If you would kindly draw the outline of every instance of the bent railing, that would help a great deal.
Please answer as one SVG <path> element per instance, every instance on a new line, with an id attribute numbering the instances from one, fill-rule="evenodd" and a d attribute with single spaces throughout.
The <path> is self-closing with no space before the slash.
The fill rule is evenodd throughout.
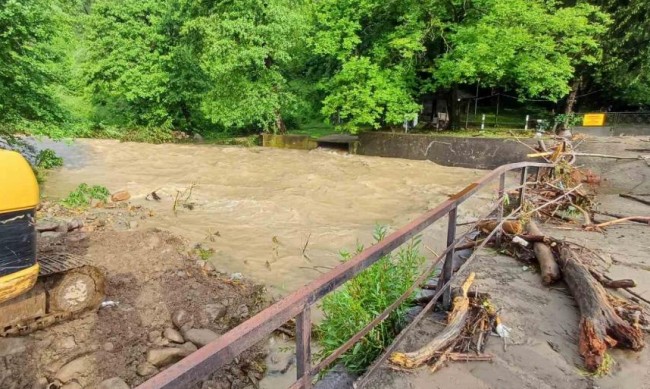
<path id="1" fill-rule="evenodd" d="M 443 305 L 448 306 L 451 298 L 452 260 L 454 248 L 465 236 L 456 238 L 456 219 L 458 206 L 493 181 L 499 180 L 499 194 L 497 204 L 491 211 L 497 210 L 498 223 L 502 223 L 503 211 L 503 199 L 506 172 L 520 170 L 519 203 L 523 203 L 529 168 L 537 168 L 538 176 L 541 168 L 550 168 L 552 164 L 529 162 L 522 162 L 500 166 L 451 197 L 362 252 L 277 302 L 200 349 L 141 384 L 137 389 L 159 389 L 186 388 L 233 361 L 239 354 L 261 341 L 289 320 L 296 318 L 296 352 L 297 380 L 290 388 L 310 388 L 314 377 L 348 350 L 410 296 L 416 287 L 428 278 L 438 262 L 444 257 L 441 287 L 427 307 L 431 307 L 443 293 Z M 315 366 L 311 365 L 311 306 L 326 295 L 445 216 L 448 216 L 447 248 L 434 260 L 430 266 L 404 294 L 356 335 Z M 496 228 L 493 232 L 499 237 L 500 229 Z"/>

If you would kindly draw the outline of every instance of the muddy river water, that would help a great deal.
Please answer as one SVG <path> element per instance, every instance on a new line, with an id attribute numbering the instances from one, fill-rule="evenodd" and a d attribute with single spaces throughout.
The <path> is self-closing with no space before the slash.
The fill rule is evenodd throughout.
<path id="1" fill-rule="evenodd" d="M 132 197 L 130 201 L 153 209 L 155 216 L 139 224 L 138 228 L 157 227 L 169 230 L 184 237 L 192 244 L 199 243 L 214 250 L 211 260 L 218 270 L 242 275 L 269 286 L 273 292 L 281 295 L 296 289 L 339 263 L 340 249 L 353 250 L 357 242 L 370 243 L 374 226 L 381 223 L 396 229 L 486 173 L 477 170 L 445 167 L 426 161 L 415 161 L 343 154 L 325 150 L 301 151 L 253 147 L 249 148 L 190 144 L 166 144 L 158 145 L 99 140 L 80 140 L 70 144 L 58 143 L 53 146 L 66 160 L 65 166 L 49 175 L 43 192 L 47 197 L 57 198 L 64 196 L 82 182 L 105 185 L 112 191 L 128 190 Z M 438 251 L 444 243 L 445 225 L 442 221 L 425 233 L 425 244 Z M 487 193 L 462 207 L 460 219 L 469 218 L 478 212 L 491 194 Z M 175 213 L 172 208 L 177 191 L 182 192 L 194 184 L 189 202 L 194 203 L 192 210 L 180 207 Z M 145 196 L 155 190 L 163 198 L 159 201 L 146 201 Z"/>

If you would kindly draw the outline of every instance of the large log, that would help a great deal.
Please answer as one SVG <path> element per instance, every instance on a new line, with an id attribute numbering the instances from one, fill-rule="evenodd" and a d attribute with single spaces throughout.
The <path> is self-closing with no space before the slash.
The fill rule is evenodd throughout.
<path id="1" fill-rule="evenodd" d="M 390 362 L 404 368 L 415 368 L 422 365 L 436 356 L 442 351 L 456 341 L 465 326 L 469 305 L 468 291 L 475 278 L 475 273 L 471 273 L 461 287 L 462 294 L 454 298 L 453 303 L 453 309 L 448 318 L 448 326 L 426 345 L 420 349 L 412 352 L 407 353 L 395 352 L 390 357 Z"/>
<path id="2" fill-rule="evenodd" d="M 555 282 L 561 278 L 560 270 L 550 247 L 543 242 L 535 242 L 533 245 L 535 256 L 539 263 L 543 282 L 545 285 L 549 285 Z M 530 234 L 536 236 L 542 236 L 542 233 L 534 221 L 530 220 L 527 227 Z"/>
<path id="3" fill-rule="evenodd" d="M 586 368 L 591 371 L 597 370 L 601 364 L 608 348 L 615 347 L 639 350 L 644 347 L 644 339 L 642 331 L 632 323 L 626 321 L 618 315 L 615 309 L 611 304 L 606 291 L 603 287 L 591 274 L 587 267 L 581 263 L 575 251 L 566 246 L 561 246 L 559 262 L 562 270 L 563 277 L 579 307 L 581 315 L 579 327 L 579 352 L 584 359 Z"/>

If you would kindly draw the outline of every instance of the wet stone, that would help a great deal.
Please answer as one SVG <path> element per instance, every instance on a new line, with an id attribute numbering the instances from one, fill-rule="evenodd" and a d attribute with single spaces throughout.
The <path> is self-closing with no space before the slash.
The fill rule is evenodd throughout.
<path id="1" fill-rule="evenodd" d="M 103 381 L 97 386 L 97 389 L 130 389 L 129 385 L 123 380 L 119 377 L 114 377 Z"/>
<path id="2" fill-rule="evenodd" d="M 136 369 L 136 372 L 139 376 L 144 377 L 148 377 L 157 373 L 159 371 L 158 370 L 155 366 L 148 362 L 143 362 L 138 365 Z"/>
<path id="3" fill-rule="evenodd" d="M 76 359 L 64 365 L 55 375 L 56 379 L 63 383 L 67 383 L 82 376 L 86 375 L 93 367 L 93 363 L 92 358 L 88 355 L 81 357 Z"/>
<path id="4" fill-rule="evenodd" d="M 192 327 L 194 322 L 193 318 L 187 311 L 183 309 L 179 309 L 173 313 L 171 318 L 173 323 L 177 329 L 190 328 Z"/>
<path id="5" fill-rule="evenodd" d="M 202 347 L 206 345 L 214 340 L 218 338 L 219 335 L 211 330 L 207 329 L 191 329 L 185 332 L 185 338 L 194 344 L 198 347 Z"/>
<path id="6" fill-rule="evenodd" d="M 183 343 L 186 341 L 185 340 L 181 334 L 181 333 L 174 329 L 170 328 L 166 328 L 163 333 L 163 336 L 170 341 L 176 343 Z"/>
<path id="7" fill-rule="evenodd" d="M 157 367 L 163 367 L 170 364 L 175 362 L 181 359 L 183 353 L 183 349 L 170 347 L 166 348 L 152 349 L 147 352 L 147 362 Z"/>

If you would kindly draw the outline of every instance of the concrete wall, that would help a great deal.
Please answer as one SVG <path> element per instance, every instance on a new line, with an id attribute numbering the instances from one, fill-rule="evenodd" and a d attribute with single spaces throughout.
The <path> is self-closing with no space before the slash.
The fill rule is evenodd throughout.
<path id="1" fill-rule="evenodd" d="M 262 143 L 264 147 L 271 147 L 282 148 L 297 149 L 310 150 L 316 148 L 317 145 L 314 139 L 307 135 L 277 135 L 264 133 L 266 134 L 262 134 Z"/>
<path id="2" fill-rule="evenodd" d="M 356 153 L 363 155 L 390 157 L 420 160 L 430 160 L 441 165 L 448 166 L 487 169 L 492 169 L 504 164 L 527 160 L 526 154 L 533 152 L 528 148 L 512 139 L 465 137 L 450 137 L 420 134 L 387 133 L 381 132 L 367 132 L 359 135 L 359 142 Z M 525 141 L 531 146 L 535 145 L 535 141 L 529 139 Z"/>

